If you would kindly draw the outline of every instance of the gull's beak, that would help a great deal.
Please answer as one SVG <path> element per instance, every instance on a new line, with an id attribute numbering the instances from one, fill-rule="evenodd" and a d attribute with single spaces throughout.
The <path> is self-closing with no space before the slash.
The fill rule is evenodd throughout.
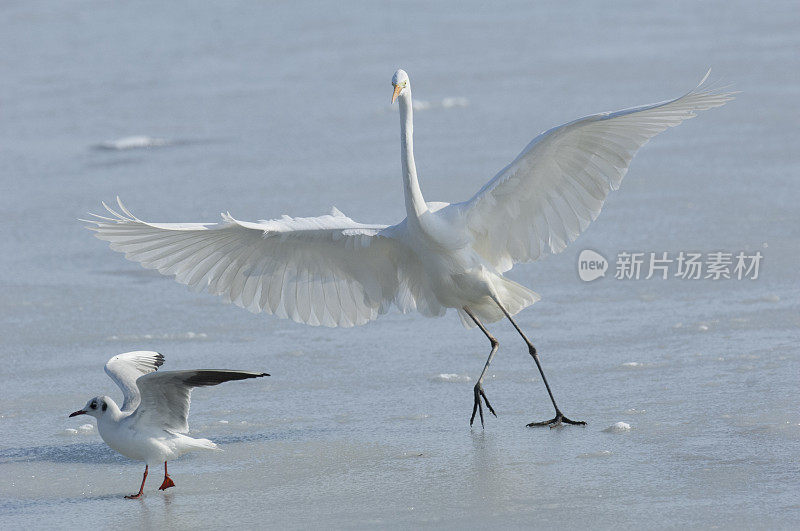
<path id="1" fill-rule="evenodd" d="M 398 96 L 402 88 L 403 87 L 397 86 L 399 85 L 394 85 L 394 91 L 391 99 L 391 103 L 394 103 Z"/>
<path id="2" fill-rule="evenodd" d="M 86 414 L 88 412 L 84 410 L 79 410 L 74 412 L 69 415 L 69 418 L 74 417 L 80 415 Z"/>

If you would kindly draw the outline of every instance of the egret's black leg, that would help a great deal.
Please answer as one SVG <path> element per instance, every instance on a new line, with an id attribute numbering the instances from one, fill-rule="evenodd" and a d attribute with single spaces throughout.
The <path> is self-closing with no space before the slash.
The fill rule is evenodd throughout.
<path id="1" fill-rule="evenodd" d="M 483 370 L 474 388 L 474 403 L 470 423 L 472 425 L 477 411 L 480 413 L 481 426 L 484 427 L 484 416 L 481 401 L 482 397 L 487 407 L 492 414 L 497 417 L 484 392 L 482 385 L 483 380 L 490 364 L 499 347 L 499 343 L 497 339 L 492 336 L 480 321 L 471 311 L 468 307 L 464 306 L 463 309 L 482 331 L 490 341 L 492 347 Z"/>
<path id="2" fill-rule="evenodd" d="M 585 421 L 574 421 L 564 416 L 557 405 L 550 387 L 542 368 L 536 349 L 508 312 L 496 297 L 492 296 L 492 298 L 498 306 L 527 344 L 529 351 L 535 362 L 543 380 L 556 413 L 554 418 L 546 421 L 538 422 L 534 422 L 527 424 L 528 427 L 549 426 L 552 428 L 563 424 L 580 425 L 586 425 Z"/>

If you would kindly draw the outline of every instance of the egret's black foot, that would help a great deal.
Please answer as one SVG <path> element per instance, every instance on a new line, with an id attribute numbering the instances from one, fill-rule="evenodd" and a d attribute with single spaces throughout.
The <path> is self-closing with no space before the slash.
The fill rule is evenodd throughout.
<path id="1" fill-rule="evenodd" d="M 482 429 L 484 426 L 484 416 L 481 401 L 481 396 L 489 410 L 496 418 L 497 416 L 483 390 L 480 381 L 474 387 L 474 402 L 473 409 L 470 421 L 470 425 L 472 426 L 476 413 L 479 412 Z"/>
<path id="2" fill-rule="evenodd" d="M 558 410 L 554 418 L 547 421 L 538 422 L 534 422 L 527 424 L 527 427 L 538 427 L 549 426 L 552 430 L 552 428 L 560 426 L 564 424 L 585 426 L 587 422 L 581 421 L 574 421 L 566 417 Z"/>

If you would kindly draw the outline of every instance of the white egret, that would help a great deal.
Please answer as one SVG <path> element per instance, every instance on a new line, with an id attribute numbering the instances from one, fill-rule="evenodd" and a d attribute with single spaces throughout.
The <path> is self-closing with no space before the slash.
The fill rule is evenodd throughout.
<path id="1" fill-rule="evenodd" d="M 149 466 L 164 463 L 164 479 L 158 490 L 165 490 L 175 485 L 167 472 L 167 462 L 194 450 L 216 450 L 218 445 L 207 439 L 198 439 L 186 435 L 189 429 L 187 420 L 192 388 L 217 385 L 223 382 L 270 376 L 266 373 L 225 370 L 189 370 L 156 372 L 165 360 L 162 354 L 150 351 L 134 351 L 112 357 L 105 365 L 105 371 L 123 392 L 124 400 L 121 410 L 109 396 L 98 396 L 89 400 L 83 408 L 72 413 L 68 417 L 87 414 L 96 419 L 99 434 L 107 445 L 126 457 L 145 462 L 146 466 L 139 492 L 125 498 L 134 499 L 141 498 Z"/>
<path id="2" fill-rule="evenodd" d="M 223 213 L 221 223 L 148 223 L 137 218 L 118 200 L 120 213 L 106 206 L 113 217 L 97 217 L 91 230 L 128 258 L 197 289 L 204 289 L 253 312 L 265 312 L 306 324 L 349 327 L 372 321 L 394 304 L 402 312 L 418 311 L 427 316 L 442 316 L 448 307 L 456 309 L 465 327 L 478 326 L 491 342 L 491 352 L 475 386 L 471 425 L 478 410 L 483 424 L 481 397 L 494 415 L 481 384 L 499 344 L 484 325 L 507 317 L 525 341 L 542 377 L 556 412 L 553 419 L 528 425 L 584 424 L 567 419 L 557 406 L 534 347 L 511 316 L 540 299 L 537 293 L 503 276 L 515 263 L 535 261 L 547 253 L 559 253 L 597 217 L 608 193 L 618 188 L 636 151 L 655 135 L 694 116 L 695 112 L 723 105 L 733 94 L 701 88 L 708 74 L 696 89 L 677 99 L 614 112 L 588 116 L 541 133 L 511 162 L 470 199 L 460 203 L 426 202 L 421 191 L 414 161 L 411 81 L 405 71 L 394 73 L 392 102 L 399 101 L 401 134 L 401 159 L 406 218 L 394 226 L 357 223 L 334 208 L 329 215 L 306 218 L 289 217 L 248 223 Z"/>

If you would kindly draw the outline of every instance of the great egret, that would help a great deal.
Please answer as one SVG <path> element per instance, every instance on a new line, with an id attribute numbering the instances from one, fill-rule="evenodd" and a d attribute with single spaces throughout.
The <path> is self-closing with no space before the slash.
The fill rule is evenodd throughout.
<path id="1" fill-rule="evenodd" d="M 266 373 L 229 370 L 189 370 L 156 372 L 164 362 L 164 356 L 158 352 L 146 351 L 134 351 L 113 356 L 105 365 L 105 371 L 123 392 L 124 401 L 121 410 L 109 396 L 97 396 L 89 400 L 83 408 L 72 413 L 68 416 L 90 415 L 96 419 L 99 434 L 108 446 L 129 458 L 145 462 L 146 466 L 139 492 L 125 498 L 136 499 L 141 497 L 149 466 L 164 463 L 164 480 L 158 490 L 165 490 L 175 485 L 167 471 L 167 461 L 196 450 L 216 450 L 218 445 L 207 439 L 200 439 L 188 436 L 188 416 L 192 389 L 196 387 L 213 386 L 225 382 L 270 376 Z"/>
<path id="2" fill-rule="evenodd" d="M 618 188 L 636 151 L 655 135 L 694 116 L 695 112 L 723 105 L 734 95 L 702 88 L 708 73 L 696 89 L 677 99 L 614 112 L 588 116 L 541 133 L 509 164 L 470 199 L 461 203 L 425 202 L 420 188 L 413 156 L 412 90 L 408 75 L 402 69 L 394 73 L 392 103 L 399 100 L 401 135 L 401 162 L 407 218 L 393 226 L 357 223 L 333 207 L 331 214 L 307 218 L 288 217 L 248 223 L 223 213 L 221 223 L 150 223 L 139 220 L 118 200 L 120 213 L 103 204 L 113 217 L 97 217 L 91 229 L 128 258 L 197 289 L 205 289 L 253 312 L 264 312 L 308 324 L 346 327 L 363 324 L 386 312 L 392 304 L 404 312 L 417 311 L 427 316 L 442 316 L 448 308 L 455 308 L 467 329 L 477 325 L 491 342 L 491 351 L 475 386 L 471 425 L 478 410 L 483 425 L 481 398 L 496 417 L 481 385 L 499 344 L 484 325 L 506 317 L 522 337 L 542 377 L 555 410 L 555 418 L 527 426 L 585 424 L 567 419 L 557 406 L 535 348 L 511 316 L 540 299 L 538 294 L 502 276 L 516 263 L 538 260 L 545 253 L 559 253 L 597 217 L 608 193 Z"/>

